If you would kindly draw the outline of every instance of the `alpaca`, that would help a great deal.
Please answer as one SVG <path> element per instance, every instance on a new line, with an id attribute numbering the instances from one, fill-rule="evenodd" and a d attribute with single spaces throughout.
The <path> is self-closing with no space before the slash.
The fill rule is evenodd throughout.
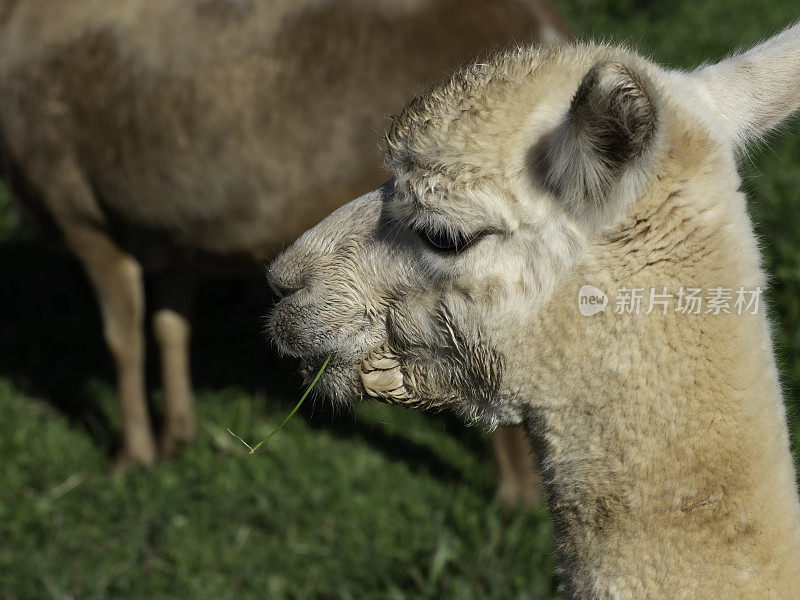
<path id="1" fill-rule="evenodd" d="M 590 43 L 517 48 L 465 69 L 411 101 L 393 121 L 384 142 L 393 179 L 331 214 L 274 261 L 268 275 L 283 296 L 269 317 L 275 342 L 312 373 L 329 352 L 336 355 L 317 385 L 336 402 L 370 397 L 411 408 L 453 408 L 488 425 L 523 424 L 536 450 L 554 523 L 558 562 L 566 596 L 575 599 L 800 599 L 800 509 L 783 405 L 766 315 L 756 300 L 766 284 L 735 161 L 747 141 L 760 139 L 800 106 L 800 24 L 747 52 L 691 72 L 668 71 L 621 47 Z"/>
<path id="2" fill-rule="evenodd" d="M 190 0 L 134 0 L 123 3 L 100 0 L 0 0 L 0 159 L 6 158 L 16 196 L 48 237 L 61 237 L 84 265 L 98 297 L 107 343 L 116 364 L 123 428 L 123 448 L 116 465 L 151 464 L 158 454 L 146 401 L 144 374 L 144 275 L 149 275 L 154 332 L 161 351 L 165 416 L 159 445 L 162 458 L 194 437 L 196 430 L 189 367 L 191 285 L 194 272 L 249 273 L 325 215 L 351 199 L 354 191 L 379 184 L 386 177 L 370 133 L 383 127 L 385 113 L 422 83 L 512 39 L 545 39 L 567 34 L 563 21 L 551 0 Z M 529 496 L 531 485 L 528 450 L 519 451 L 520 433 L 509 431 L 495 434 L 501 495 L 512 504 Z"/>

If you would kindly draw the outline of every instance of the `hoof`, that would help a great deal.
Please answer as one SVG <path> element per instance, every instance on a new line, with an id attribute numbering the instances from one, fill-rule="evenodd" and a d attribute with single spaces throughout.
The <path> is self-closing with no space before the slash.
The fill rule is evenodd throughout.
<path id="1" fill-rule="evenodd" d="M 150 449 L 145 449 L 135 452 L 128 450 L 123 450 L 118 453 L 112 465 L 111 470 L 112 474 L 123 474 L 133 467 L 149 468 L 155 463 L 156 457 L 156 451 L 154 446 Z"/>
<path id="2" fill-rule="evenodd" d="M 175 456 L 181 448 L 195 439 L 196 435 L 196 425 L 194 421 L 180 420 L 166 426 L 160 437 L 159 444 L 159 455 L 161 459 L 169 459 Z"/>

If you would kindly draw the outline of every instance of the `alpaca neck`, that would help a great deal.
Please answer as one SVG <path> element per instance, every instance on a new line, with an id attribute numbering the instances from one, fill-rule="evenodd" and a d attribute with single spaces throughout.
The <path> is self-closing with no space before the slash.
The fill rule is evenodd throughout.
<path id="1" fill-rule="evenodd" d="M 734 178 L 723 190 L 731 201 L 698 206 L 692 184 L 662 179 L 650 203 L 642 202 L 636 214 L 587 251 L 567 282 L 530 324 L 529 339 L 539 340 L 536 355 L 511 368 L 531 377 L 519 386 L 533 401 L 525 423 L 538 454 L 554 520 L 558 554 L 568 597 L 577 599 L 618 598 L 800 598 L 800 510 L 785 417 L 764 309 L 756 314 L 679 314 L 673 310 L 635 315 L 615 314 L 613 304 L 603 313 L 584 318 L 576 311 L 578 289 L 588 283 L 612 295 L 622 287 L 667 288 L 724 286 L 732 289 L 761 285 L 757 246 Z"/>
<path id="2" fill-rule="evenodd" d="M 602 408 L 624 405 L 646 412 L 647 394 L 640 388 L 575 396 L 574 409 L 557 415 L 536 411 L 527 426 L 540 454 L 549 503 L 554 520 L 559 561 L 569 599 L 666 598 L 800 598 L 800 515 L 783 414 L 771 394 L 749 395 L 740 399 L 760 407 L 764 415 L 744 414 L 734 421 L 726 411 L 713 409 L 684 419 L 679 416 L 654 415 L 638 428 L 617 420 Z M 674 397 L 676 406 L 717 402 L 716 391 L 707 389 L 691 397 Z M 576 428 L 590 433 L 580 439 L 573 436 Z"/>

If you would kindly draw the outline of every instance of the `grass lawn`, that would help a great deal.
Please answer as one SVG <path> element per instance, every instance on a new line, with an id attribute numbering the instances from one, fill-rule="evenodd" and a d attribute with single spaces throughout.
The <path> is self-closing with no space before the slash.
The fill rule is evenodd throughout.
<path id="1" fill-rule="evenodd" d="M 356 414 L 332 414 L 324 406 L 307 407 L 255 457 L 225 431 L 227 427 L 251 442 L 260 439 L 282 419 L 302 391 L 294 378 L 272 376 L 292 369 L 268 356 L 259 335 L 259 303 L 238 301 L 240 288 L 212 284 L 201 289 L 193 354 L 200 438 L 174 461 L 116 477 L 108 474 L 119 424 L 110 363 L 103 347 L 97 315 L 87 283 L 73 261 L 28 239 L 0 181 L 0 457 L 0 600 L 135 598 L 247 599 L 557 598 L 550 523 L 545 510 L 507 517 L 494 502 L 490 454 L 482 432 L 462 428 L 452 417 L 423 415 L 378 405 L 365 406 Z M 576 35 L 626 41 L 665 64 L 687 68 L 758 40 L 800 17 L 800 7 L 778 0 L 642 1 L 580 0 L 560 3 Z M 797 415 L 800 370 L 800 123 L 796 118 L 764 149 L 755 149 L 743 163 L 744 182 L 773 282 L 769 294 L 790 413 Z M 800 436 L 799 420 L 793 418 L 794 440 Z"/>
<path id="2" fill-rule="evenodd" d="M 200 440 L 172 463 L 118 477 L 108 475 L 109 457 L 84 431 L 46 403 L 20 395 L 7 381 L 0 385 L 0 454 L 3 458 L 3 482 L 0 495 L 0 598 L 405 598 L 483 598 L 552 597 L 553 583 L 549 522 L 544 511 L 508 518 L 491 502 L 492 474 L 485 448 L 477 436 L 445 435 L 441 419 L 373 405 L 341 431 L 314 428 L 298 418 L 253 457 L 224 430 L 227 426 L 250 441 L 262 438 L 284 416 L 286 408 L 237 390 L 199 393 Z M 96 383 L 95 393 L 106 411 L 114 412 L 113 391 Z"/>

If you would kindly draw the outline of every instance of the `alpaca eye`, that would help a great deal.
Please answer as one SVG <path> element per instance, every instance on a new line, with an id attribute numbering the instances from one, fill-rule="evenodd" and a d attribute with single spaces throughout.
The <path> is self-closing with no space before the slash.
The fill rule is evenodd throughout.
<path id="1" fill-rule="evenodd" d="M 437 230 L 431 231 L 427 229 L 423 229 L 416 231 L 421 239 L 434 251 L 441 254 L 456 254 L 461 252 L 470 246 L 483 236 L 482 234 L 467 236 L 460 234 Z"/>

